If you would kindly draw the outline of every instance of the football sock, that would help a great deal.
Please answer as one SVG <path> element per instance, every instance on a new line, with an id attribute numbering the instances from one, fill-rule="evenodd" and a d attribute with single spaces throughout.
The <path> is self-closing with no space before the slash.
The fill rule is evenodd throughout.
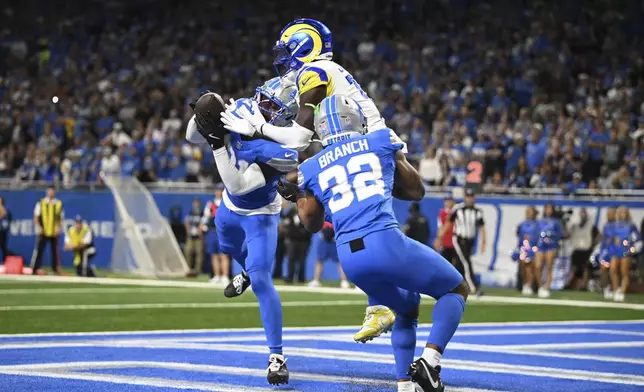
<path id="1" fill-rule="evenodd" d="M 247 271 L 252 283 L 252 288 L 258 300 L 259 304 L 260 315 L 265 332 L 269 348 L 271 354 L 282 354 L 282 309 L 280 299 L 276 290 L 272 282 L 270 272 L 264 271 Z"/>
<path id="2" fill-rule="evenodd" d="M 411 381 L 406 381 L 404 382 L 398 382 L 398 387 L 397 391 L 400 392 L 416 392 L 415 384 Z"/>
<path id="3" fill-rule="evenodd" d="M 425 347 L 425 348 L 422 354 L 422 358 L 432 367 L 434 368 L 440 364 L 440 360 L 442 359 L 442 354 L 433 348 Z"/>
<path id="4" fill-rule="evenodd" d="M 433 323 L 427 343 L 435 345 L 439 347 L 441 352 L 443 351 L 453 336 L 461 320 L 465 307 L 465 302 L 462 296 L 458 294 L 450 292 L 439 298 L 434 307 L 432 315 Z"/>
<path id="5" fill-rule="evenodd" d="M 406 379 L 410 377 L 406 374 L 409 368 L 414 359 L 414 356 L 416 344 L 416 332 L 418 321 L 398 314 L 394 323 L 391 339 L 395 359 L 396 369 L 396 379 Z"/>
<path id="6" fill-rule="evenodd" d="M 370 307 L 375 306 L 379 306 L 380 304 L 377 300 L 370 296 L 368 296 L 368 306 Z"/>

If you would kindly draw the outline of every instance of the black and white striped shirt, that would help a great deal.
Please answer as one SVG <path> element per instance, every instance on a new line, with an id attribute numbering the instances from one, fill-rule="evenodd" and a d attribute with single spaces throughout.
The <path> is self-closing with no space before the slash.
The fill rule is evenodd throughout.
<path id="1" fill-rule="evenodd" d="M 454 236 L 467 239 L 474 239 L 479 228 L 484 225 L 483 213 L 481 209 L 475 206 L 468 206 L 464 203 L 456 204 L 451 212 L 450 220 L 454 225 Z"/>

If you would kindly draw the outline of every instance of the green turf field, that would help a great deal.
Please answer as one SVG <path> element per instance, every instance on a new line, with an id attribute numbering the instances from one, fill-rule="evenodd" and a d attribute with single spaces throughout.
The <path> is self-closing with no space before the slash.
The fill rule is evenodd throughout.
<path id="1" fill-rule="evenodd" d="M 251 291 L 233 300 L 224 298 L 222 288 L 205 285 L 201 287 L 156 287 L 115 284 L 32 282 L 0 280 L 0 333 L 71 332 L 136 330 L 240 328 L 261 326 L 256 300 Z M 528 303 L 508 304 L 471 299 L 462 321 L 469 322 L 538 321 L 561 320 L 620 320 L 644 318 L 644 306 L 633 305 L 629 308 L 583 307 L 583 302 L 602 301 L 600 294 L 573 292 L 554 293 L 553 298 L 574 300 L 576 306 L 564 306 L 554 301 L 538 304 Z M 295 292 L 291 289 L 279 292 L 284 306 L 284 325 L 289 327 L 312 326 L 360 325 L 367 301 L 365 296 L 353 293 Z M 517 297 L 518 293 L 511 290 L 493 289 L 486 292 L 485 300 L 489 300 Z M 421 322 L 431 322 L 432 300 L 424 300 L 421 312 Z M 632 304 L 644 304 L 644 295 L 630 295 L 627 300 Z"/>

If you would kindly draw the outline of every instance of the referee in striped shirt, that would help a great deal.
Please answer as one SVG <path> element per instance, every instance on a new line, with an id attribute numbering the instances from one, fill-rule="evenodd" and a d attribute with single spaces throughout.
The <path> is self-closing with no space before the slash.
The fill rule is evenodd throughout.
<path id="1" fill-rule="evenodd" d="M 469 286 L 472 293 L 480 293 L 476 284 L 471 259 L 472 252 L 477 234 L 480 238 L 480 245 L 478 249 L 479 254 L 485 252 L 486 244 L 486 234 L 482 209 L 475 206 L 475 197 L 473 189 L 466 189 L 465 192 L 464 202 L 454 206 L 449 217 L 449 222 L 441 233 L 449 232 L 449 228 L 453 225 L 453 243 L 456 256 L 454 260 L 455 266 L 464 277 Z"/>

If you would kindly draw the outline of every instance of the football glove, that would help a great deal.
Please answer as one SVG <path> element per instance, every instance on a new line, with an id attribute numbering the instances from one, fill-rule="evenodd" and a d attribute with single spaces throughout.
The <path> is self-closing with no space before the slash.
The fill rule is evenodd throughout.
<path id="1" fill-rule="evenodd" d="M 267 122 L 262 114 L 257 102 L 250 100 L 251 109 L 244 105 L 237 107 L 235 101 L 231 99 L 231 103 L 226 106 L 226 111 L 221 114 L 221 120 L 224 124 L 225 128 L 232 132 L 235 132 L 247 136 L 253 136 L 256 132 L 260 132 L 261 127 Z"/>
<path id="2" fill-rule="evenodd" d="M 292 202 L 297 202 L 300 198 L 304 197 L 304 193 L 298 186 L 298 185 L 287 181 L 285 182 L 280 179 L 277 184 L 277 192 L 285 199 Z"/>

